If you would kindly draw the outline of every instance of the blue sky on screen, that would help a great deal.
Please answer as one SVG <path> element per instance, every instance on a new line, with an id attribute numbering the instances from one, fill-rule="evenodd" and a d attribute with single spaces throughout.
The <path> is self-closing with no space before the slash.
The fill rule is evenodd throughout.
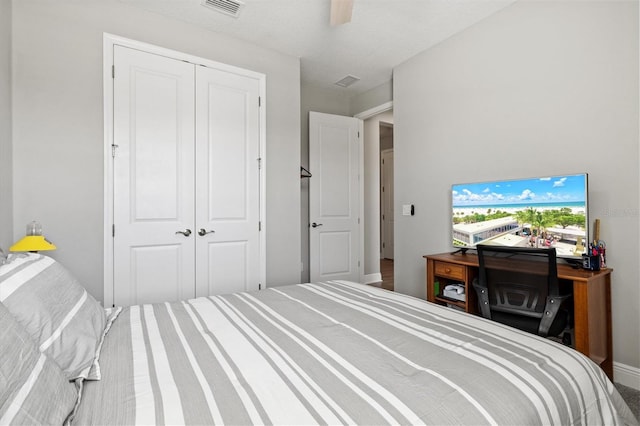
<path id="1" fill-rule="evenodd" d="M 452 186 L 452 198 L 454 207 L 492 205 L 534 204 L 547 203 L 556 204 L 566 202 L 570 203 L 585 202 L 586 190 L 586 177 L 583 173 L 578 175 L 556 176 L 552 177 L 497 181 L 480 183 L 458 184 Z"/>

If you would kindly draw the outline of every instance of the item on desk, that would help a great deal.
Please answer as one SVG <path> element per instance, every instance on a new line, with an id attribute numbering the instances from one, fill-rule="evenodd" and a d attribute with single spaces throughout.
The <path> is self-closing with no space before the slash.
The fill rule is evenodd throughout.
<path id="1" fill-rule="evenodd" d="M 583 268 L 589 270 L 593 271 L 597 271 L 600 270 L 601 260 L 600 256 L 596 253 L 596 255 L 592 255 L 590 250 L 588 254 L 583 255 L 582 259 L 583 263 Z"/>
<path id="2" fill-rule="evenodd" d="M 600 239 L 600 219 L 595 219 L 594 224 L 594 240 L 597 241 Z"/>
<path id="3" fill-rule="evenodd" d="M 444 288 L 443 295 L 445 297 L 461 301 L 465 301 L 466 297 L 465 292 L 465 288 L 463 284 L 449 284 Z"/>
<path id="4" fill-rule="evenodd" d="M 606 243 L 600 239 L 600 219 L 595 219 L 594 226 L 594 240 L 589 254 L 593 256 L 599 256 L 600 260 L 600 269 L 606 269 Z"/>
<path id="5" fill-rule="evenodd" d="M 600 258 L 600 269 L 606 269 L 606 243 L 602 240 L 598 240 L 597 244 L 598 250 L 598 254 Z"/>
<path id="6" fill-rule="evenodd" d="M 583 268 L 595 271 L 606 268 L 606 243 L 602 240 L 595 240 L 589 244 L 587 253 L 583 257 Z"/>

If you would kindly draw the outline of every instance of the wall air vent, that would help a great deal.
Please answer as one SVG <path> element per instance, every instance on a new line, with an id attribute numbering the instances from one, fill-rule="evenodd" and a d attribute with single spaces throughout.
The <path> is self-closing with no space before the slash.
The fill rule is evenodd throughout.
<path id="1" fill-rule="evenodd" d="M 360 80 L 361 79 L 352 75 L 347 75 L 347 76 L 336 82 L 334 84 L 345 88 L 350 86 Z"/>
<path id="2" fill-rule="evenodd" d="M 244 3 L 238 0 L 203 0 L 202 2 L 203 6 L 210 8 L 219 12 L 235 18 L 239 16 L 241 10 L 244 5 Z"/>

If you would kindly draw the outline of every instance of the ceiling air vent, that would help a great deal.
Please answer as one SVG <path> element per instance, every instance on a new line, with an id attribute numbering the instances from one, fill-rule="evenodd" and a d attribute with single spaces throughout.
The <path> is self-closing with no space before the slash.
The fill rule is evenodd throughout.
<path id="1" fill-rule="evenodd" d="M 238 0 L 203 0 L 202 3 L 205 6 L 212 9 L 224 14 L 237 18 L 239 15 L 241 9 L 244 5 L 244 3 Z"/>
<path id="2" fill-rule="evenodd" d="M 347 76 L 336 82 L 335 81 L 335 85 L 337 85 L 341 87 L 348 87 L 360 80 L 361 79 L 352 75 L 347 75 Z"/>

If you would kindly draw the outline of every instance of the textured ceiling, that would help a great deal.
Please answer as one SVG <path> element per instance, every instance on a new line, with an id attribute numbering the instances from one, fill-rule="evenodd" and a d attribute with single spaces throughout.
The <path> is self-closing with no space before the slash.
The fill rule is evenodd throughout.
<path id="1" fill-rule="evenodd" d="M 202 6 L 201 0 L 120 0 L 130 5 L 168 16 L 249 42 L 300 58 L 302 83 L 345 91 L 352 95 L 361 93 L 390 80 L 394 67 L 422 51 L 433 46 L 511 4 L 517 0 L 355 0 L 352 19 L 350 23 L 335 27 L 329 25 L 330 0 L 246 0 L 238 18 L 231 17 Z M 333 84 L 349 74 L 356 76 L 362 80 L 347 88 L 339 88 Z"/>

